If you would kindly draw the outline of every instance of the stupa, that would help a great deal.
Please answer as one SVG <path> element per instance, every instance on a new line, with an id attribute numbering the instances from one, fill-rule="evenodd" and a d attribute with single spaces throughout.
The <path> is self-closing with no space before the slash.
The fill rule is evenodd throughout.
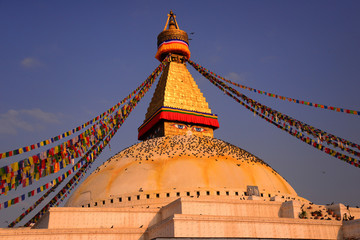
<path id="1" fill-rule="evenodd" d="M 346 213 L 360 218 L 360 211 L 337 204 L 329 206 L 316 205 L 298 195 L 288 182 L 265 162 L 252 154 L 227 142 L 214 138 L 214 132 L 219 126 L 217 115 L 213 114 L 207 102 L 187 68 L 186 59 L 191 58 L 187 33 L 180 30 L 174 14 L 170 11 L 164 30 L 158 35 L 158 50 L 155 56 L 160 62 L 170 53 L 170 61 L 159 80 L 143 123 L 138 130 L 138 138 L 143 141 L 120 152 L 108 160 L 88 177 L 75 191 L 64 207 L 51 209 L 32 229 L 17 229 L 8 234 L 0 233 L 1 237 L 19 239 L 27 234 L 27 239 L 164 239 L 311 239 L 339 239 L 359 236 L 360 221 L 344 222 L 338 220 Z M 322 214 L 322 219 L 310 216 L 315 211 Z"/>
<path id="2" fill-rule="evenodd" d="M 85 180 L 68 201 L 67 206 L 80 207 L 99 205 L 103 201 L 108 202 L 113 199 L 122 199 L 121 203 L 117 200 L 117 204 L 133 205 L 135 200 L 137 205 L 143 200 L 151 199 L 155 197 L 162 207 L 170 202 L 168 198 L 186 196 L 189 191 L 191 196 L 197 196 L 196 192 L 200 191 L 200 196 L 207 192 L 209 196 L 220 192 L 220 196 L 226 192 L 230 195 L 246 196 L 249 187 L 260 196 L 272 197 L 276 195 L 293 199 L 301 199 L 290 185 L 274 170 L 262 160 L 239 148 L 213 137 L 213 131 L 219 127 L 217 116 L 212 113 L 207 102 L 187 68 L 185 58 L 190 57 L 187 33 L 179 29 L 174 13 L 170 12 L 164 30 L 158 35 L 158 49 L 156 57 L 161 62 L 168 54 L 172 54 L 170 62 L 164 70 L 157 85 L 145 117 L 144 123 L 139 127 L 138 138 L 143 141 L 119 153 L 107 161 Z M 145 200 L 144 205 L 148 205 Z"/>

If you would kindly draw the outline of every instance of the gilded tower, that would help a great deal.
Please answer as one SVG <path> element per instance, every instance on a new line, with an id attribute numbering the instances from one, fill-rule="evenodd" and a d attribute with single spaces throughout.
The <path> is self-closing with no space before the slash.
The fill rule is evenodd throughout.
<path id="1" fill-rule="evenodd" d="M 144 140 L 164 136 L 182 135 L 184 134 L 188 135 L 207 136 L 213 137 L 213 130 L 218 128 L 219 125 L 216 114 L 212 114 L 207 102 L 186 66 L 186 59 L 190 58 L 189 42 L 187 33 L 179 28 L 176 20 L 176 16 L 171 11 L 167 19 L 164 29 L 158 36 L 157 43 L 158 49 L 155 57 L 161 62 L 167 55 L 171 54 L 170 61 L 161 76 L 147 111 L 144 122 L 139 128 L 139 132 L 138 136 L 139 140 Z"/>

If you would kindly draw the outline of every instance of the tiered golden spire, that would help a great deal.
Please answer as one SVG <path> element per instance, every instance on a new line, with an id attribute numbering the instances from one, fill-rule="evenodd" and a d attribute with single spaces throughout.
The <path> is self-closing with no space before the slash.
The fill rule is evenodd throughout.
<path id="1" fill-rule="evenodd" d="M 188 40 L 186 32 L 179 29 L 174 15 L 171 10 L 164 29 L 158 36 L 158 51 L 156 56 L 160 61 L 171 53 L 170 62 L 164 70 L 157 85 L 156 89 L 146 114 L 144 123 L 139 128 L 139 139 L 141 140 L 163 136 L 186 134 L 193 134 L 203 136 L 213 136 L 213 130 L 219 127 L 216 114 L 212 114 L 207 102 L 190 73 L 186 67 L 186 59 L 190 57 L 190 52 L 187 44 Z M 169 25 L 168 29 L 165 28 Z"/>

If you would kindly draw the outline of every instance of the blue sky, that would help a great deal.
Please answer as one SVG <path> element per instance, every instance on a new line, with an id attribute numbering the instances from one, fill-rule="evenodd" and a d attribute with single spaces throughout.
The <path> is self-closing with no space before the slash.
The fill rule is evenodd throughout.
<path id="1" fill-rule="evenodd" d="M 194 33 L 190 42 L 191 59 L 221 75 L 239 83 L 262 90 L 298 99 L 360 111 L 360 67 L 360 26 L 360 1 L 130 1 L 0 1 L 0 153 L 47 139 L 80 125 L 114 105 L 144 81 L 159 63 L 155 58 L 157 36 L 164 27 L 167 15 L 170 9 L 175 12 L 180 29 Z M 360 204 L 360 170 L 325 154 L 303 143 L 252 114 L 230 98 L 220 92 L 189 66 L 191 73 L 207 99 L 213 112 L 219 115 L 220 128 L 215 132 L 215 137 L 231 143 L 252 153 L 265 161 L 282 175 L 293 187 L 299 195 L 319 204 L 338 202 L 355 206 Z M 323 130 L 360 144 L 360 134 L 359 116 L 338 113 L 285 102 L 242 90 L 244 94 L 266 105 Z M 98 164 L 123 149 L 137 142 L 137 129 L 143 122 L 146 110 L 153 93 L 154 87 L 139 104 L 111 142 L 111 152 L 107 149 L 99 159 Z M 32 199 L 1 212 L 0 223 L 1 228 L 16 217 L 37 198 Z M 4 197 L 0 197 L 1 202 L 18 195 L 19 191 Z M 8 164 L 15 159 L 1 160 L 0 167 Z"/>

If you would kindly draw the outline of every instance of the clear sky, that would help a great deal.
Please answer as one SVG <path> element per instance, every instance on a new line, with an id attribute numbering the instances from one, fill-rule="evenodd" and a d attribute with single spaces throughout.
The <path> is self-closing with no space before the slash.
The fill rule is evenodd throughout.
<path id="1" fill-rule="evenodd" d="M 57 135 L 84 123 L 111 107 L 137 87 L 154 69 L 159 63 L 155 58 L 157 35 L 163 30 L 168 12 L 171 8 L 177 16 L 179 27 L 189 33 L 194 32 L 190 40 L 191 59 L 219 74 L 239 83 L 262 90 L 298 99 L 360 111 L 360 44 L 360 1 L 151 1 L 47 1 L 0 1 L 0 152 L 26 146 Z M 338 202 L 355 206 L 360 204 L 360 170 L 311 147 L 257 117 L 218 90 L 189 66 L 194 78 L 207 99 L 213 112 L 219 115 L 220 128 L 215 132 L 215 137 L 231 143 L 250 152 L 265 161 L 282 175 L 293 187 L 299 195 L 319 204 Z M 359 116 L 338 113 L 285 102 L 243 90 L 241 92 L 264 104 L 316 127 L 359 144 L 360 140 Z M 143 122 L 146 110 L 153 93 L 154 87 L 139 104 L 111 142 L 111 152 L 107 149 L 97 163 L 101 163 L 119 151 L 137 142 L 137 129 Z M 0 210 L 0 227 L 4 227 L 35 201 L 38 196 L 6 210 Z M 0 202 L 19 195 L 19 191 L 0 198 Z M 15 160 L 0 160 L 1 167 Z M 24 190 L 29 191 L 44 182 Z"/>

